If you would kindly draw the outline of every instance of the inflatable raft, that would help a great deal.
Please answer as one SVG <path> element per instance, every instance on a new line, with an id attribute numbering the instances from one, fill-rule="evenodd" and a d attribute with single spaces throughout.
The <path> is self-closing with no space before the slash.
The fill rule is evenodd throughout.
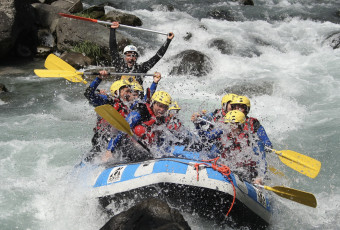
<path id="1" fill-rule="evenodd" d="M 134 163 L 121 164 L 109 167 L 100 172 L 94 183 L 94 193 L 104 207 L 108 207 L 114 203 L 115 209 L 120 209 L 128 204 L 137 203 L 142 200 L 152 197 L 157 197 L 168 202 L 170 206 L 175 207 L 182 211 L 197 214 L 201 217 L 229 223 L 231 222 L 235 226 L 248 226 L 251 228 L 265 228 L 269 223 L 271 215 L 271 209 L 270 204 L 266 196 L 258 189 L 251 184 L 242 180 L 236 175 L 231 172 L 227 175 L 210 163 L 198 160 L 191 159 L 175 158 L 165 158 L 155 159 Z M 185 155 L 188 157 L 189 152 L 185 152 L 180 146 L 175 149 L 174 155 Z M 192 153 L 190 158 L 195 158 L 196 154 Z M 229 211 L 228 218 L 225 217 Z"/>

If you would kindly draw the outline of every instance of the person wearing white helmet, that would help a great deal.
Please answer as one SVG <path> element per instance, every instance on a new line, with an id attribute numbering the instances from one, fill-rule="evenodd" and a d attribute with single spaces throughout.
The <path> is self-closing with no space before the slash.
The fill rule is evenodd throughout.
<path id="1" fill-rule="evenodd" d="M 110 34 L 110 39 L 109 43 L 110 49 L 110 54 L 112 58 L 112 63 L 116 70 L 116 72 L 127 73 L 146 73 L 163 57 L 167 50 L 174 36 L 172 32 L 169 33 L 166 41 L 157 52 L 156 54 L 147 61 L 139 64 L 137 64 L 137 60 L 140 55 L 137 48 L 133 45 L 129 45 L 125 47 L 123 53 L 124 57 L 122 58 L 118 51 L 118 46 L 117 44 L 115 31 L 119 26 L 119 22 L 113 22 L 111 27 Z M 135 77 L 139 84 L 143 85 L 143 80 L 141 76 L 137 76 Z"/>

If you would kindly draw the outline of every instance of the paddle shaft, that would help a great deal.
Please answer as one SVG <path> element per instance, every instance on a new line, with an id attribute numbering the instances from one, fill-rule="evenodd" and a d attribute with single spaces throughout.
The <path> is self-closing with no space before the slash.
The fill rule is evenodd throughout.
<path id="1" fill-rule="evenodd" d="M 61 16 L 76 19 L 86 21 L 88 21 L 105 25 L 112 25 L 112 22 L 103 21 L 95 19 L 88 18 L 72 15 L 61 13 L 58 14 L 61 15 Z M 120 27 L 133 29 L 138 30 L 149 32 L 165 35 L 169 35 L 166 33 L 153 30 L 140 28 L 126 25 L 120 24 L 119 25 Z"/>
<path id="2" fill-rule="evenodd" d="M 119 75 L 134 76 L 154 76 L 154 74 L 138 73 L 120 73 L 110 72 L 106 74 L 111 75 Z M 100 73 L 98 72 L 85 72 L 81 74 L 88 75 L 100 75 Z"/>

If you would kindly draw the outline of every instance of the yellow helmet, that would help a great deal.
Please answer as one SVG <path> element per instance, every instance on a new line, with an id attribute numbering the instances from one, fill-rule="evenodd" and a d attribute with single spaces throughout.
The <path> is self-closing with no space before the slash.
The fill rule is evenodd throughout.
<path id="1" fill-rule="evenodd" d="M 121 87 L 125 86 L 129 86 L 132 84 L 129 81 L 125 80 L 118 80 L 116 81 L 111 85 L 110 90 L 112 95 L 115 95 L 115 92 L 121 88 Z"/>
<path id="2" fill-rule="evenodd" d="M 152 101 L 156 101 L 168 106 L 172 103 L 172 101 L 171 96 L 166 92 L 162 91 L 158 91 L 154 93 L 151 99 Z"/>
<path id="3" fill-rule="evenodd" d="M 227 103 L 231 101 L 236 97 L 238 96 L 238 95 L 230 93 L 228 94 L 227 94 L 222 97 L 221 104 L 223 107 L 223 104 Z"/>
<path id="4" fill-rule="evenodd" d="M 232 106 L 234 104 L 242 104 L 247 106 L 247 112 L 251 111 L 250 110 L 251 105 L 250 102 L 249 98 L 245 96 L 238 96 L 234 98 L 231 102 Z"/>
<path id="5" fill-rule="evenodd" d="M 176 101 L 174 102 L 173 103 L 171 107 L 170 106 L 168 110 L 170 111 L 171 110 L 181 110 L 181 109 L 178 105 Z"/>
<path id="6" fill-rule="evenodd" d="M 145 92 L 144 91 L 144 90 L 142 86 L 136 81 L 135 81 L 131 83 L 131 86 L 132 90 L 137 91 Z"/>
<path id="7" fill-rule="evenodd" d="M 244 123 L 246 119 L 245 114 L 238 110 L 234 110 L 229 112 L 225 115 L 224 119 L 224 123 L 231 123 L 229 122 L 235 123 L 239 123 L 243 124 Z"/>

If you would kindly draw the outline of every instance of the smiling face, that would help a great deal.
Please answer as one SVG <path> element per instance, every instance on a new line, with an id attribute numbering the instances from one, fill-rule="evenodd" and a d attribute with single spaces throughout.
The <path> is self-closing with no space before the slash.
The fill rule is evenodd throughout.
<path id="1" fill-rule="evenodd" d="M 154 114 L 156 117 L 160 117 L 164 116 L 167 111 L 169 107 L 169 106 L 166 105 L 156 101 L 157 102 L 154 102 L 152 109 Z"/>
<path id="2" fill-rule="evenodd" d="M 124 59 L 129 68 L 132 68 L 136 62 L 138 57 L 138 55 L 134 52 L 126 52 L 124 55 Z"/>

